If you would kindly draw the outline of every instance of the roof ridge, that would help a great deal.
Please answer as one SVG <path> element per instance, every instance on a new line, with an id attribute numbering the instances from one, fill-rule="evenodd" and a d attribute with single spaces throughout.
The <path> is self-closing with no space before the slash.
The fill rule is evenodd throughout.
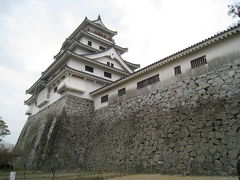
<path id="1" fill-rule="evenodd" d="M 127 80 L 131 77 L 134 77 L 140 73 L 141 74 L 147 72 L 151 69 L 157 67 L 163 63 L 167 60 L 169 61 L 172 60 L 176 59 L 177 57 L 174 58 L 174 56 L 180 56 L 182 52 L 188 51 L 192 48 L 198 48 L 192 50 L 191 52 L 203 47 L 199 47 L 199 48 L 196 47 L 202 44 L 207 42 L 204 47 L 209 45 L 217 41 L 218 40 L 212 41 L 214 42 L 209 42 L 208 41 L 214 40 L 214 38 L 218 38 L 222 35 L 235 29 L 236 29 L 236 30 L 236 32 L 231 33 L 227 36 L 240 32 L 240 30 L 238 29 L 237 31 L 237 28 L 239 28 L 240 27 L 240 23 L 238 23 L 238 24 L 234 26 L 220 32 L 203 40 L 188 47 L 176 52 L 151 64 L 129 75 L 114 82 L 108 85 L 95 90 L 96 91 L 91 92 L 92 95 L 98 91 L 100 90 L 104 91 L 104 89 L 108 87 L 111 88 L 110 86 L 114 86 L 116 84 L 123 83 L 119 81 L 122 81 Z M 221 38 L 219 39 L 222 39 L 228 37 L 226 36 Z M 185 52 L 188 53 L 190 53 L 189 52 Z M 187 54 L 182 54 L 185 55 Z"/>

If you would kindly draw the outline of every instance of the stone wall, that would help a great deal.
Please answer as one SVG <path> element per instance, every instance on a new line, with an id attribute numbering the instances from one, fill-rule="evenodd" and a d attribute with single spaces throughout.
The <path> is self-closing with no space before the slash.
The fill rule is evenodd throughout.
<path id="1" fill-rule="evenodd" d="M 77 167 L 80 168 L 85 167 L 84 161 L 85 156 L 86 146 L 88 142 L 89 127 L 92 120 L 93 104 L 92 100 L 83 99 L 70 95 L 65 95 L 59 100 L 35 115 L 30 116 L 22 131 L 17 144 L 16 147 L 24 150 L 24 156 L 19 158 L 16 163 L 17 167 L 32 169 L 43 169 L 47 170 L 54 169 L 72 169 Z"/>
<path id="2" fill-rule="evenodd" d="M 87 156 L 87 166 L 94 168 L 129 168 L 142 169 L 147 168 L 162 173 L 178 174 L 223 175 L 228 175 L 236 173 L 235 169 L 236 165 L 235 159 L 240 147 L 240 135 L 239 131 L 240 127 L 240 63 L 233 65 L 229 64 L 225 65 L 218 69 L 199 76 L 194 76 L 182 79 L 177 77 L 173 80 L 166 82 L 161 82 L 134 92 L 130 92 L 121 98 L 113 97 L 110 101 L 110 106 L 97 110 L 94 114 L 94 122 L 92 126 L 92 135 Z"/>
<path id="3" fill-rule="evenodd" d="M 230 175 L 235 173 L 236 161 L 235 159 L 240 147 L 240 64 L 238 60 L 214 69 L 214 64 L 191 71 L 164 82 L 160 82 L 135 91 L 129 91 L 122 97 L 110 97 L 110 106 L 94 111 L 93 101 L 76 97 L 71 95 L 65 95 L 55 103 L 29 118 L 20 136 L 16 147 L 24 149 L 25 155 L 17 160 L 16 166 L 31 169 L 67 169 L 80 168 L 103 169 L 133 169 L 138 170 L 147 169 L 163 173 L 177 174 Z"/>

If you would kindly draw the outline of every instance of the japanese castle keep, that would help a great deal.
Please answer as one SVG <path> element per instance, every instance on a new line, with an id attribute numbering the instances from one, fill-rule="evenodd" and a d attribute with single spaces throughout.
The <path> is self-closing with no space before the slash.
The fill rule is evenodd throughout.
<path id="1" fill-rule="evenodd" d="M 154 170 L 160 173 L 179 174 L 222 175 L 231 175 L 236 173 L 236 156 L 240 149 L 240 25 L 237 25 L 184 49 L 141 69 L 139 64 L 128 62 L 120 56 L 129 50 L 116 44 L 113 39 L 117 32 L 105 27 L 100 16 L 95 20 L 85 19 L 73 33 L 64 41 L 59 53 L 55 56 L 52 64 L 42 73 L 40 78 L 25 92 L 32 96 L 24 102 L 28 107 L 26 113 L 29 117 L 19 137 L 16 147 L 24 150 L 24 155 L 16 161 L 16 166 L 31 169 L 92 169 L 96 170 L 115 169 L 147 169 Z"/>

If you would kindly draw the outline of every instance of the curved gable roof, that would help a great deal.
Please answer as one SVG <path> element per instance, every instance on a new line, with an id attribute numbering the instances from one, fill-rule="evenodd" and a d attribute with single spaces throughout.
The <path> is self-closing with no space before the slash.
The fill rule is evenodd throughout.
<path id="1" fill-rule="evenodd" d="M 114 45 L 113 45 L 103 51 L 99 52 L 97 52 L 89 54 L 82 55 L 82 56 L 87 57 L 93 59 L 95 59 L 106 56 L 110 56 L 112 59 L 116 59 L 123 67 L 126 70 L 130 73 L 133 73 L 132 68 L 131 70 L 122 58 L 116 49 Z"/>
<path id="2" fill-rule="evenodd" d="M 92 21 L 90 20 L 86 17 L 85 18 L 83 21 L 74 31 L 67 39 L 72 39 L 77 35 L 79 31 L 85 27 L 90 24 L 110 34 L 113 36 L 117 34 L 117 31 L 113 31 L 109 29 L 102 23 L 100 15 L 97 20 Z"/>

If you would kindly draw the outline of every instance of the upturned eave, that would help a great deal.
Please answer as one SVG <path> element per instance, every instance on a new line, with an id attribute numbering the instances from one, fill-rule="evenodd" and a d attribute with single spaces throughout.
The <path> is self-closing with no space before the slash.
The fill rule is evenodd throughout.
<path id="1" fill-rule="evenodd" d="M 106 66 L 108 65 L 102 63 L 86 57 L 80 55 L 70 51 L 67 51 L 67 54 L 76 58 L 83 60 L 92 64 L 95 64 L 96 65 L 104 68 L 114 72 L 117 72 L 124 75 L 128 75 L 131 74 L 127 72 L 110 66 Z"/>

